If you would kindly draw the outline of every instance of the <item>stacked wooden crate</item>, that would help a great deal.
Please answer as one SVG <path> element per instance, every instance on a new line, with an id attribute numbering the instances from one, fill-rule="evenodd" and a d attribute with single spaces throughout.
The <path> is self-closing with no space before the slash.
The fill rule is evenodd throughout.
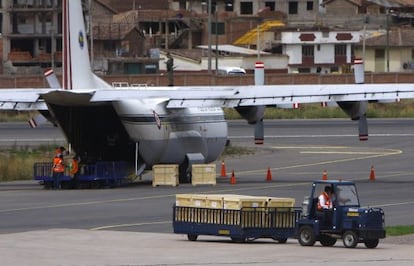
<path id="1" fill-rule="evenodd" d="M 176 194 L 176 206 L 187 207 L 177 210 L 176 217 L 176 221 L 232 225 L 240 225 L 243 227 L 292 227 L 294 222 L 293 208 L 295 203 L 295 198 L 284 198 L 260 196 L 253 196 L 229 194 Z"/>

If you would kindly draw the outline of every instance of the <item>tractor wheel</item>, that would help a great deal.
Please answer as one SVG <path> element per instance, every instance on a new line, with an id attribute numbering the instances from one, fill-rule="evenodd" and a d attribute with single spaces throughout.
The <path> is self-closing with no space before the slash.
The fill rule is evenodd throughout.
<path id="1" fill-rule="evenodd" d="M 231 237 L 231 240 L 236 243 L 244 243 L 246 242 L 246 238 L 242 237 Z"/>
<path id="2" fill-rule="evenodd" d="M 365 240 L 364 243 L 367 248 L 376 248 L 378 246 L 379 240 L 380 239 L 367 239 L 369 240 Z"/>
<path id="3" fill-rule="evenodd" d="M 189 241 L 196 241 L 198 237 L 198 235 L 194 234 L 187 234 L 187 237 Z"/>
<path id="4" fill-rule="evenodd" d="M 335 244 L 337 240 L 338 239 L 329 236 L 323 235 L 321 235 L 320 238 L 320 242 L 322 246 L 330 247 L 335 245 Z"/>
<path id="5" fill-rule="evenodd" d="M 286 238 L 279 238 L 277 239 L 278 243 L 283 244 L 285 244 L 286 243 L 288 239 Z"/>
<path id="6" fill-rule="evenodd" d="M 315 243 L 316 239 L 314 231 L 312 227 L 310 226 L 302 226 L 299 231 L 299 240 L 298 238 L 299 243 L 303 246 L 313 246 Z"/>
<path id="7" fill-rule="evenodd" d="M 358 235 L 353 231 L 346 231 L 343 235 L 343 243 L 346 248 L 355 248 L 357 246 L 358 242 Z"/>

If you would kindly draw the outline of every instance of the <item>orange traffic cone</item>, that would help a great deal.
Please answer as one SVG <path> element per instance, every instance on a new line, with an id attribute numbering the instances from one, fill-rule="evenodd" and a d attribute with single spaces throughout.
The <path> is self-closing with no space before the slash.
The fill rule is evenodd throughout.
<path id="1" fill-rule="evenodd" d="M 376 179 L 375 174 L 374 166 L 371 166 L 371 168 L 369 180 L 371 181 L 375 181 L 375 177 Z"/>
<path id="2" fill-rule="evenodd" d="M 325 169 L 323 172 L 322 180 L 327 180 L 328 179 L 327 175 L 327 171 Z"/>
<path id="3" fill-rule="evenodd" d="M 266 177 L 266 181 L 272 181 L 272 175 L 270 169 L 271 168 L 268 168 Z"/>
<path id="4" fill-rule="evenodd" d="M 236 180 L 234 172 L 234 171 L 233 169 L 232 174 L 230 180 L 230 184 L 236 184 Z"/>
<path id="5" fill-rule="evenodd" d="M 227 177 L 226 170 L 224 162 L 224 159 L 221 164 L 221 177 Z"/>

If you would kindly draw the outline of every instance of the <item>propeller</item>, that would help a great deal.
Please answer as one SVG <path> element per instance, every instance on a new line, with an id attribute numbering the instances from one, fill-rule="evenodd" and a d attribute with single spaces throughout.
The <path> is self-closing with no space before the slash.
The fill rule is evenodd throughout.
<path id="1" fill-rule="evenodd" d="M 254 138 L 255 136 L 255 144 L 259 144 L 259 145 L 264 143 L 264 128 L 263 115 L 262 118 L 256 122 L 255 127 Z M 255 80 L 255 85 L 264 85 L 264 63 L 259 61 L 255 63 L 255 70 L 254 74 Z M 261 107 L 263 108 L 261 113 L 264 114 L 265 106 Z"/>
<path id="2" fill-rule="evenodd" d="M 263 118 L 256 122 L 255 127 L 254 138 L 255 136 L 255 144 L 263 144 L 264 142 L 264 127 Z"/>
<path id="3" fill-rule="evenodd" d="M 365 114 L 361 116 L 358 121 L 359 139 L 360 141 L 364 141 L 368 140 L 368 126 L 366 114 Z"/>

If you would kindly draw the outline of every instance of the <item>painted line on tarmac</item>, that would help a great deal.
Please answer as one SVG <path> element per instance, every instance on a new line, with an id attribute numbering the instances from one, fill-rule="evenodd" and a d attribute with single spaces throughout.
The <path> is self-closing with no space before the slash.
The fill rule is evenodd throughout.
<path id="1" fill-rule="evenodd" d="M 154 196 L 138 197 L 131 198 L 115 199 L 110 200 L 94 201 L 71 203 L 60 204 L 50 205 L 38 206 L 28 207 L 9 209 L 0 210 L 0 213 L 13 212 L 32 210 L 48 209 L 55 208 L 71 207 L 80 206 L 93 205 L 109 203 L 113 203 L 124 202 L 141 200 L 156 199 L 168 197 L 175 197 L 176 194 L 169 194 L 167 195 L 158 195 Z"/>
<path id="2" fill-rule="evenodd" d="M 106 226 L 96 227 L 89 229 L 89 230 L 94 231 L 110 229 L 121 228 L 129 227 L 142 226 L 148 225 L 163 224 L 168 224 L 172 223 L 171 219 L 170 221 L 148 222 L 138 223 L 125 224 L 111 225 Z"/>
<path id="3" fill-rule="evenodd" d="M 368 207 L 391 207 L 396 206 L 409 205 L 413 205 L 414 203 L 414 201 L 408 201 L 410 202 L 406 202 L 392 203 L 383 204 L 375 205 L 371 205 Z"/>
<path id="4" fill-rule="evenodd" d="M 351 152 L 339 151 L 302 151 L 299 153 L 304 154 L 339 154 L 356 155 L 367 155 L 380 154 L 377 152 L 355 152 L 349 151 Z"/>
<path id="5" fill-rule="evenodd" d="M 307 138 L 330 138 L 347 137 L 351 137 L 356 138 L 359 136 L 355 134 L 313 134 L 311 135 L 265 135 L 264 137 L 265 139 L 280 138 L 302 138 L 300 139 Z M 383 134 L 369 134 L 370 137 L 410 137 L 414 136 L 414 134 L 412 133 L 390 134 L 385 133 Z M 250 139 L 253 137 L 250 135 L 242 135 L 240 136 L 228 136 L 230 140 L 231 139 Z"/>

